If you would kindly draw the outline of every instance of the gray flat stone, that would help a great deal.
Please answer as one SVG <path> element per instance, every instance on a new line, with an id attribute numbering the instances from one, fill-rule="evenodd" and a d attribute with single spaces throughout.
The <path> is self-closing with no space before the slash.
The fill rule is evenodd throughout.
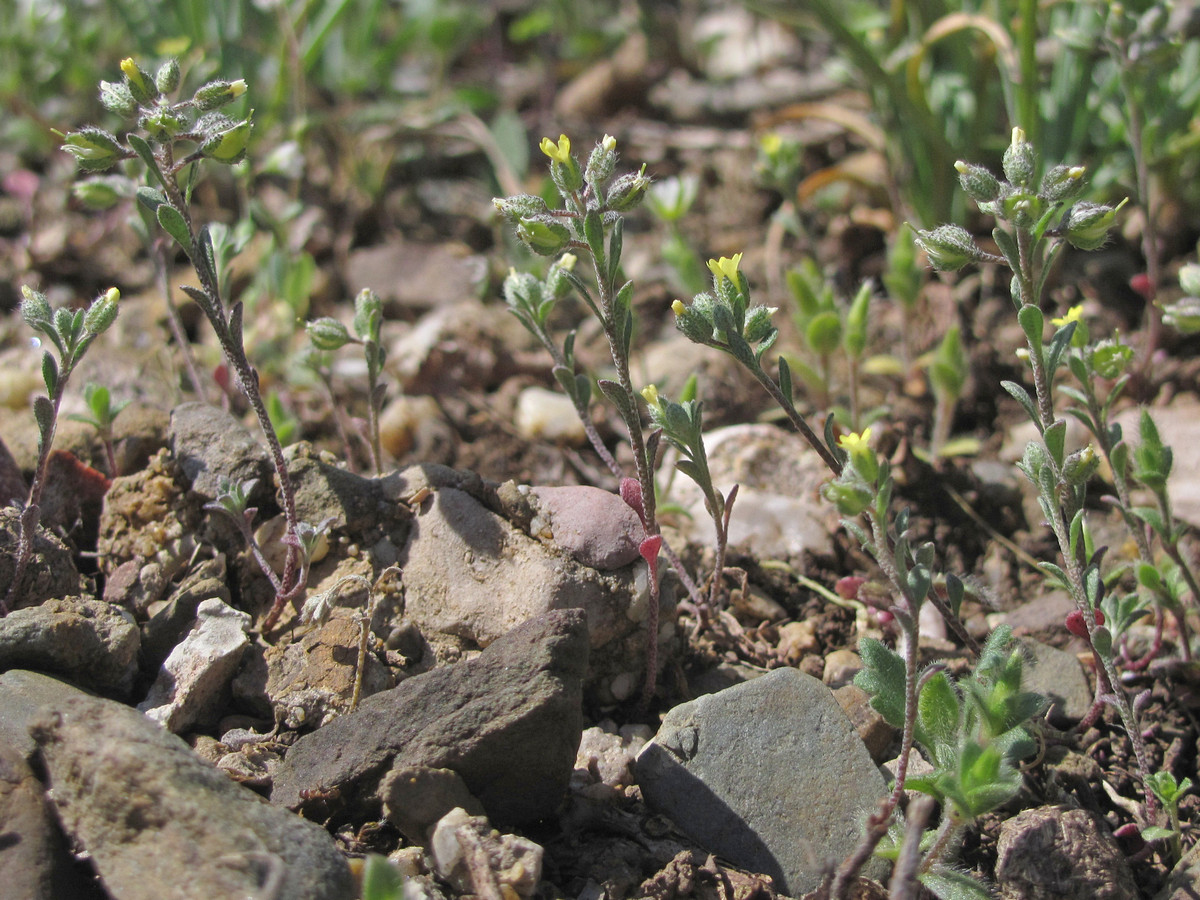
<path id="1" fill-rule="evenodd" d="M 4 896 L 24 900 L 53 900 L 67 897 L 82 900 L 100 897 L 100 892 L 92 886 L 68 853 L 45 798 L 44 786 L 36 778 L 19 751 L 0 738 L 0 847 L 0 880 Z"/>
<path id="2" fill-rule="evenodd" d="M 132 708 L 98 698 L 74 697 L 34 721 L 31 729 L 48 782 L 49 794 L 65 833 L 89 855 L 109 895 L 124 900 L 209 900 L 216 897 L 278 896 L 304 900 L 351 900 L 354 891 L 348 867 L 330 835 L 317 825 L 269 804 L 198 757 L 180 740 Z"/>
<path id="3" fill-rule="evenodd" d="M 271 802 L 335 818 L 380 813 L 380 784 L 391 769 L 412 766 L 449 769 L 458 774 L 495 823 L 522 824 L 553 814 L 566 791 L 582 730 L 582 684 L 588 656 L 588 631 L 583 610 L 557 610 L 529 621 L 494 642 L 475 659 L 409 678 L 393 689 L 366 698 L 356 710 L 299 739 L 287 752 L 274 783 Z"/>
<path id="4" fill-rule="evenodd" d="M 81 597 L 48 600 L 39 606 L 16 610 L 0 620 L 0 669 L 31 668 L 65 675 L 83 686 L 104 694 L 125 697 L 130 693 L 137 670 L 140 633 L 130 614 L 106 602 Z"/>
<path id="5" fill-rule="evenodd" d="M 267 450 L 240 421 L 224 410 L 201 403 L 192 402 L 177 405 L 172 409 L 168 438 L 173 455 L 192 490 L 207 500 L 212 500 L 218 495 L 222 478 L 238 484 L 257 478 L 256 486 L 250 497 L 250 505 L 258 505 L 271 497 L 272 470 Z"/>
<path id="6" fill-rule="evenodd" d="M 817 886 L 823 865 L 839 863 L 859 842 L 862 820 L 886 793 L 885 781 L 852 726 L 825 684 L 794 669 L 777 669 L 762 677 L 675 707 L 665 717 L 658 733 L 637 758 L 636 775 L 646 801 L 708 850 L 742 867 L 772 876 L 782 891 L 797 897 Z M 877 878 L 886 865 L 876 860 L 863 873 Z"/>
<path id="7" fill-rule="evenodd" d="M 59 709 L 69 698 L 89 696 L 87 692 L 62 680 L 33 671 L 14 669 L 0 674 L 0 742 L 7 743 L 20 752 L 26 760 L 31 758 L 36 748 L 36 744 L 28 732 L 29 726 L 41 708 Z"/>
<path id="8" fill-rule="evenodd" d="M 1039 693 L 1047 697 L 1053 704 L 1050 711 L 1052 724 L 1061 728 L 1079 721 L 1089 712 L 1094 698 L 1094 693 L 1078 658 L 1075 654 L 1023 637 L 1020 643 L 1029 650 L 1033 657 L 1033 665 L 1024 667 L 1022 689 Z"/>

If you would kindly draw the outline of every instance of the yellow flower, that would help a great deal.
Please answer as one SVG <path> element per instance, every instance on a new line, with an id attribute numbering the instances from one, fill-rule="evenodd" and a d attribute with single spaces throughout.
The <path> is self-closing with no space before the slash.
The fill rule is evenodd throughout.
<path id="1" fill-rule="evenodd" d="M 615 137 L 605 134 L 601 142 L 603 149 L 608 152 L 612 152 L 616 150 L 617 144 Z"/>
<path id="2" fill-rule="evenodd" d="M 641 390 L 641 394 L 644 400 L 650 405 L 657 405 L 659 401 L 659 397 L 657 389 L 654 384 L 650 384 Z"/>
<path id="3" fill-rule="evenodd" d="M 120 67 L 125 75 L 132 80 L 140 81 L 140 74 L 132 57 L 121 60 Z"/>
<path id="4" fill-rule="evenodd" d="M 1026 134 L 1022 128 L 1018 127 L 1014 127 L 1012 130 L 1011 145 L 1015 146 L 1026 142 Z"/>
<path id="5" fill-rule="evenodd" d="M 1071 307 L 1064 316 L 1051 319 L 1053 325 L 1060 328 L 1069 323 L 1074 322 L 1078 323 L 1082 321 L 1082 305 L 1076 305 Z"/>
<path id="6" fill-rule="evenodd" d="M 736 285 L 738 284 L 738 270 L 743 254 L 738 252 L 732 258 L 722 257 L 718 260 L 710 259 L 707 263 L 708 268 L 719 283 L 722 278 L 727 278 Z"/>
<path id="7" fill-rule="evenodd" d="M 672 302 L 671 308 L 674 314 L 678 316 L 685 314 L 686 308 L 682 301 L 677 299 Z"/>
<path id="8" fill-rule="evenodd" d="M 577 256 L 570 253 L 565 253 L 558 259 L 557 263 L 558 267 L 566 271 L 573 271 L 574 268 L 577 262 Z"/>
<path id="9" fill-rule="evenodd" d="M 838 440 L 839 447 L 845 450 L 852 455 L 857 451 L 861 449 L 869 449 L 868 445 L 871 432 L 869 427 L 860 434 L 848 433 L 840 436 Z"/>
<path id="10" fill-rule="evenodd" d="M 763 152 L 768 156 L 774 156 L 782 149 L 783 141 L 782 137 L 776 132 L 768 132 L 760 138 L 760 146 Z"/>
<path id="11" fill-rule="evenodd" d="M 570 159 L 571 143 L 569 138 L 565 134 L 561 134 L 557 144 L 548 137 L 542 139 L 540 146 L 542 152 L 556 162 L 563 164 L 567 164 Z"/>

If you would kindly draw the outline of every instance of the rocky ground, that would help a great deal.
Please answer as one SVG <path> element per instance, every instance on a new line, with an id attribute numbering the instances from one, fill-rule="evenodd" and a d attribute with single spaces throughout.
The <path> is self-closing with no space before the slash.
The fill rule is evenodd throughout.
<path id="1" fill-rule="evenodd" d="M 863 635 L 890 637 L 874 616 L 812 590 L 875 571 L 817 493 L 827 475 L 803 444 L 777 425 L 747 379 L 674 333 L 668 304 L 679 292 L 658 256 L 662 228 L 634 217 L 625 247 L 640 323 L 635 377 L 676 390 L 690 374 L 700 375 L 715 483 L 739 486 L 722 611 L 701 627 L 674 574 L 663 574 L 655 696 L 643 706 L 649 573 L 638 552 L 640 522 L 555 396 L 547 362 L 497 297 L 509 260 L 503 225 L 492 216 L 484 153 L 434 129 L 390 138 L 420 150 L 422 164 L 395 162 L 380 197 L 340 196 L 336 173 L 313 166 L 295 242 L 319 262 L 311 313 L 346 316 L 346 298 L 369 285 L 386 301 L 389 399 L 384 415 L 385 472 L 370 475 L 357 429 L 365 412 L 365 373 L 347 362 L 334 370 L 333 397 L 296 379 L 292 361 L 306 340 L 265 303 L 248 316 L 249 352 L 298 421 L 287 455 L 302 520 L 330 523 L 306 595 L 327 601 L 314 622 L 291 607 L 272 631 L 261 630 L 272 592 L 229 521 L 208 508 L 222 478 L 255 480 L 256 529 L 266 547 L 283 531 L 270 463 L 243 405 L 217 390 L 223 376 L 203 322 L 184 308 L 194 350 L 214 382 L 201 396 L 185 390 L 151 268 L 117 215 L 101 222 L 67 206 L 70 166 L 14 167 L 4 189 L 20 225 L 4 238 L 3 279 L 40 284 L 58 304 L 117 281 L 125 294 L 117 324 L 94 346 L 72 384 L 95 380 L 129 403 L 114 422 L 115 471 L 90 426 L 63 420 L 35 554 L 18 607 L 0 622 L 0 884 L 15 898 L 354 897 L 360 859 L 386 853 L 409 879 L 408 898 L 803 898 L 853 848 L 864 815 L 884 793 L 900 740 L 852 683 Z M 980 454 L 932 468 L 912 450 L 928 441 L 933 402 L 923 376 L 870 379 L 866 392 L 889 413 L 876 427 L 920 532 L 975 588 L 963 618 L 975 637 L 1010 623 L 1036 661 L 1028 679 L 1053 700 L 1041 755 L 1025 769 L 1022 794 L 969 832 L 957 862 L 1010 898 L 1179 898 L 1196 895 L 1200 858 L 1193 850 L 1197 797 L 1182 801 L 1183 861 L 1144 843 L 1129 745 L 1112 713 L 1081 729 L 1095 692 L 1082 645 L 1062 628 L 1069 601 L 1045 590 L 1026 559 L 1052 557 L 1035 498 L 1013 464 L 1024 439 L 998 385 L 1022 336 L 990 276 L 928 286 L 913 341 L 926 350 L 947 320 L 961 321 L 973 369 L 954 427 L 981 440 Z M 528 116 L 534 134 L 617 135 L 624 159 L 656 174 L 693 173 L 707 186 L 687 234 L 708 256 L 747 250 L 743 268 L 763 289 L 779 262 L 818 253 L 844 286 L 879 272 L 891 217 L 869 189 L 811 217 L 812 236 L 780 245 L 768 218 L 780 199 L 753 181 L 752 114 L 786 98 L 831 96 L 828 79 L 768 59 L 716 78 L 649 55 L 636 38 Z M 1175 512 L 1200 527 L 1196 344 L 1172 341 L 1130 396 L 1148 403 L 1176 455 Z M 1125 686 L 1150 692 L 1143 714 L 1153 766 L 1197 779 L 1200 671 L 1178 662 L 1171 632 L 1160 660 Z M 0 319 L 0 481 L 5 497 L 24 496 L 37 447 L 29 397 L 42 389 L 37 356 L 17 315 Z M 1078 271 L 1091 316 L 1138 335 L 1138 312 L 1113 276 L 1137 265 L 1122 239 Z M 667 490 L 666 538 L 698 579 L 713 566 L 702 501 L 677 477 Z M 921 652 L 958 672 L 970 665 L 965 652 L 929 621 Z M 845 136 L 811 121 L 798 126 L 811 153 L 834 159 L 850 151 Z M 18 512 L 0 511 L 0 588 L 12 581 Z M 203 208 L 222 217 L 233 186 L 218 179 L 201 186 Z M 596 426 L 621 460 L 628 458 L 612 411 L 596 409 Z M 871 341 L 894 348 L 898 321 L 881 303 Z M 583 327 L 577 347 L 586 363 L 605 366 L 601 337 Z M 265 204 L 284 204 L 286 193 L 267 177 L 256 185 Z M 244 284 L 260 261 L 252 244 L 239 271 Z M 1093 516 L 1099 542 L 1113 527 L 1099 508 Z M 877 860 L 863 874 L 886 884 L 887 865 Z M 859 897 L 887 896 L 864 880 Z"/>

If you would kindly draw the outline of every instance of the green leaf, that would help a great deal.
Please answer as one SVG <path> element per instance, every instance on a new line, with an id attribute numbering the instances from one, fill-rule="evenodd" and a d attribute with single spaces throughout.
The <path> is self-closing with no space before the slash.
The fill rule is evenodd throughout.
<path id="1" fill-rule="evenodd" d="M 1046 446 L 1057 467 L 1061 467 L 1065 456 L 1066 420 L 1059 419 L 1046 428 L 1043 437 Z"/>
<path id="2" fill-rule="evenodd" d="M 131 132 L 126 135 L 126 141 L 147 167 L 154 177 L 165 188 L 167 184 L 152 150 L 147 141 L 135 133 Z"/>
<path id="3" fill-rule="evenodd" d="M 53 405 L 49 398 L 38 395 L 33 402 L 33 411 L 39 430 L 39 451 L 53 433 L 55 415 Z"/>
<path id="4" fill-rule="evenodd" d="M 604 235 L 602 217 L 599 211 L 591 208 L 586 214 L 584 220 L 584 233 L 585 239 L 593 255 L 597 274 L 607 275 L 608 269 L 605 258 Z"/>
<path id="5" fill-rule="evenodd" d="M 1150 842 L 1156 840 L 1168 840 L 1175 837 L 1175 833 L 1167 828 L 1156 826 L 1148 826 L 1140 832 L 1141 836 L 1145 841 Z"/>
<path id="6" fill-rule="evenodd" d="M 1152 528 L 1156 534 L 1162 536 L 1170 533 L 1163 518 L 1159 510 L 1155 507 L 1137 506 L 1129 510 L 1132 514 Z"/>
<path id="7" fill-rule="evenodd" d="M 871 706 L 882 715 L 888 723 L 898 728 L 903 727 L 905 706 L 905 664 L 903 658 L 878 640 L 865 638 L 860 643 L 859 651 L 865 667 L 853 678 L 856 685 L 871 695 Z"/>
<path id="8" fill-rule="evenodd" d="M 786 401 L 788 406 L 794 406 L 793 387 L 791 370 L 782 353 L 778 358 L 778 369 L 779 373 L 778 384 L 781 392 Z"/>
<path id="9" fill-rule="evenodd" d="M 1015 240 L 1011 234 L 997 226 L 992 233 L 994 239 L 1008 263 L 1010 269 L 1014 272 L 1020 271 L 1020 254 Z M 1014 298 L 1014 302 L 1018 302 L 1018 298 Z"/>
<path id="10" fill-rule="evenodd" d="M 362 900 L 404 900 L 404 879 L 398 870 L 385 857 L 375 854 L 368 854 L 364 861 L 362 877 Z"/>
<path id="11" fill-rule="evenodd" d="M 947 573 L 945 576 L 945 585 L 950 608 L 954 615 L 958 616 L 965 593 L 965 586 L 961 579 L 953 573 Z"/>
<path id="12" fill-rule="evenodd" d="M 160 225 L 180 246 L 190 256 L 192 252 L 192 238 L 185 219 L 179 211 L 169 204 L 163 204 L 156 209 L 156 218 Z"/>
<path id="13" fill-rule="evenodd" d="M 636 422 L 638 418 L 636 410 L 632 406 L 628 395 L 619 383 L 606 379 L 599 379 L 597 384 L 603 394 L 617 409 L 625 423 Z"/>
<path id="14" fill-rule="evenodd" d="M 57 363 L 52 354 L 44 351 L 42 359 L 42 373 L 48 396 L 54 397 L 57 391 L 59 378 L 59 371 Z"/>
<path id="15" fill-rule="evenodd" d="M 1044 317 L 1039 308 L 1033 305 L 1025 305 L 1018 311 L 1018 320 L 1030 346 L 1030 350 L 1040 358 L 1042 354 L 1044 323 Z"/>
<path id="16" fill-rule="evenodd" d="M 1040 417 L 1032 399 L 1026 390 L 1018 384 L 1012 381 L 1004 380 L 1000 384 L 1008 393 L 1022 405 L 1031 421 L 1040 428 Z"/>
<path id="17" fill-rule="evenodd" d="M 615 284 L 619 277 L 621 257 L 623 248 L 623 218 L 618 217 L 613 226 L 609 241 L 608 260 L 608 282 Z"/>
<path id="18" fill-rule="evenodd" d="M 927 679 L 921 690 L 918 700 L 918 729 L 919 739 L 934 756 L 940 766 L 949 763 L 949 754 L 953 754 L 957 748 L 961 711 L 959 697 L 948 676 L 943 672 L 937 672 Z"/>
<path id="19" fill-rule="evenodd" d="M 918 880 L 931 892 L 941 900 L 995 900 L 995 894 L 991 889 L 969 874 L 938 865 L 918 876 Z"/>

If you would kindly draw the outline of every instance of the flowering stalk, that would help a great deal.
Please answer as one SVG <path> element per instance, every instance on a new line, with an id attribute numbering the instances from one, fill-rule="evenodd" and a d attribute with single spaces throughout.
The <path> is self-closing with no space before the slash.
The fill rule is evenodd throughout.
<path id="1" fill-rule="evenodd" d="M 22 584 L 33 550 L 33 542 L 40 516 L 40 505 L 45 486 L 49 457 L 55 435 L 60 405 L 71 374 L 93 341 L 110 326 L 117 316 L 120 293 L 114 286 L 94 300 L 86 311 L 62 308 L 53 312 L 45 295 L 26 286 L 22 286 L 21 316 L 27 324 L 47 337 L 52 348 L 43 352 L 41 369 L 47 394 L 34 399 L 34 412 L 38 427 L 38 456 L 28 497 L 20 516 L 20 529 L 13 577 L 4 597 L 0 599 L 0 616 L 6 615 L 21 598 Z"/>

